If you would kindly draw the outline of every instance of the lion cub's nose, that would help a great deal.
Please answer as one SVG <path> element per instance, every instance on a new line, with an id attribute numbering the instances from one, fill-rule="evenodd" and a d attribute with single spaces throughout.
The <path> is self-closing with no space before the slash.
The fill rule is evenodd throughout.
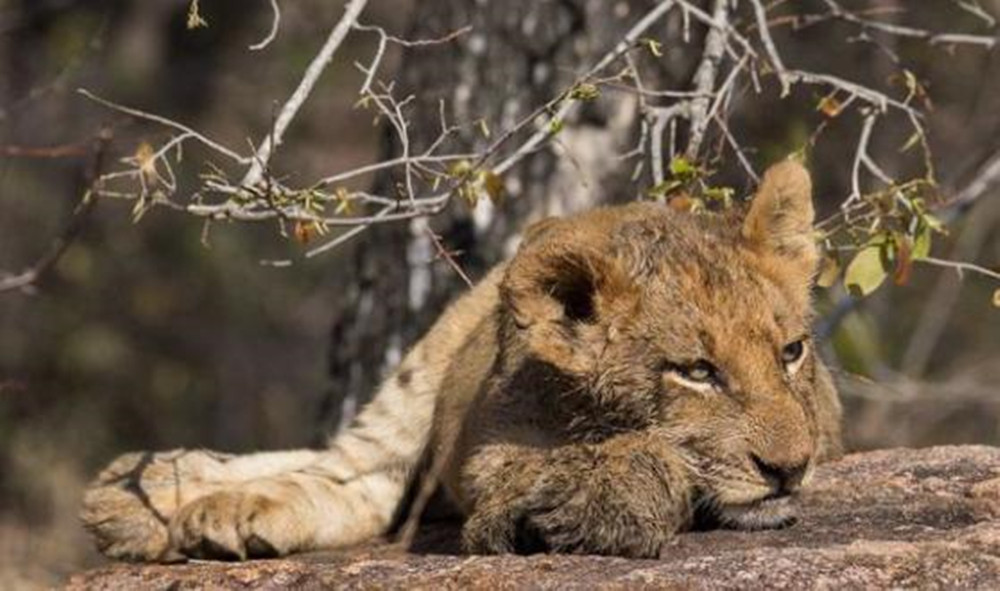
<path id="1" fill-rule="evenodd" d="M 799 463 L 781 465 L 769 463 L 755 454 L 751 454 L 751 458 L 761 475 L 770 483 L 774 484 L 776 496 L 786 496 L 798 488 L 801 483 L 809 465 L 809 458 Z"/>

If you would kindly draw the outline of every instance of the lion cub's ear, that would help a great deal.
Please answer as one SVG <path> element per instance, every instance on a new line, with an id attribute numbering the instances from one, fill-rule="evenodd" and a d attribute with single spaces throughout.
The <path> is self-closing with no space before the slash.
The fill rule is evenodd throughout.
<path id="1" fill-rule="evenodd" d="M 533 223 L 528 226 L 523 232 L 521 238 L 521 244 L 528 244 L 540 239 L 554 232 L 563 225 L 564 220 L 556 217 L 547 217 Z"/>
<path id="2" fill-rule="evenodd" d="M 812 200 L 812 185 L 809 173 L 800 162 L 787 160 L 769 168 L 766 172 L 757 193 L 753 199 L 742 227 L 742 235 L 750 248 L 762 255 L 778 257 L 781 266 L 810 278 L 814 272 L 818 261 L 818 253 L 813 234 L 814 210 Z"/>
<path id="3" fill-rule="evenodd" d="M 595 324 L 606 314 L 614 303 L 619 302 L 629 290 L 629 281 L 609 257 L 588 240 L 584 232 L 559 232 L 557 236 L 538 237 L 519 252 L 511 262 L 501 287 L 501 293 L 518 326 L 524 328 L 540 323 L 565 321 L 589 324 Z"/>

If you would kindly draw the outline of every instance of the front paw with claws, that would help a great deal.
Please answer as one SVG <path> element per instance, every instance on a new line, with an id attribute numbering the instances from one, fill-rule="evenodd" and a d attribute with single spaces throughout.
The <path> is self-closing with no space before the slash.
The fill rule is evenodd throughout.
<path id="1" fill-rule="evenodd" d="M 289 553 L 293 548 L 287 547 L 284 541 L 296 526 L 286 507 L 268 496 L 251 492 L 223 491 L 211 494 L 189 503 L 180 509 L 169 525 L 170 544 L 173 549 L 190 558 L 224 560 L 242 560 L 256 558 L 270 558 Z"/>
<path id="2" fill-rule="evenodd" d="M 613 555 L 641 558 L 657 557 L 679 531 L 689 526 L 692 519 L 692 490 L 685 464 L 655 437 L 631 436 L 597 445 L 566 446 L 546 455 L 499 447 L 503 456 L 487 459 L 520 468 L 507 471 L 494 481 L 480 483 L 482 488 L 463 531 L 464 542 L 468 551 L 488 554 L 509 552 L 528 553 L 542 551 L 566 553 Z"/>
<path id="3" fill-rule="evenodd" d="M 168 524 L 180 507 L 192 500 L 218 489 L 225 479 L 226 465 L 232 456 L 212 452 L 192 450 L 177 450 L 166 452 L 145 452 L 125 454 L 114 461 L 93 481 L 85 492 L 81 517 L 84 526 L 94 537 L 100 551 L 112 558 L 127 560 L 166 561 L 176 558 L 170 549 Z"/>

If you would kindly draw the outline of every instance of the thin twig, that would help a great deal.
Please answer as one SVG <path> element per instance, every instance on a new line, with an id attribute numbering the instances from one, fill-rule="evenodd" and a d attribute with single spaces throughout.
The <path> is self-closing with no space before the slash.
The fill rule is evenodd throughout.
<path id="1" fill-rule="evenodd" d="M 92 147 L 84 143 L 77 143 L 54 146 L 28 146 L 6 145 L 0 146 L 0 157 L 15 158 L 32 158 L 47 159 L 70 158 L 83 156 L 91 152 Z"/>
<path id="2" fill-rule="evenodd" d="M 997 36 L 989 36 L 965 34 L 937 33 L 931 31 L 874 20 L 864 19 L 845 9 L 835 0 L 824 0 L 833 16 L 837 17 L 866 29 L 881 31 L 896 36 L 927 40 L 931 45 L 944 44 L 965 44 L 976 45 L 991 49 L 997 44 Z"/>
<path id="3" fill-rule="evenodd" d="M 851 184 L 852 188 L 851 192 L 848 198 L 842 205 L 842 209 L 848 207 L 855 202 L 862 198 L 862 194 L 860 178 L 861 166 L 863 161 L 867 156 L 867 151 L 871 136 L 872 131 L 877 120 L 877 114 L 870 114 L 865 117 L 852 166 Z"/>
<path id="4" fill-rule="evenodd" d="M 771 35 L 767 20 L 767 12 L 761 0 L 750 0 L 754 11 L 759 35 L 774 69 L 777 74 L 782 90 L 781 95 L 782 99 L 790 94 L 791 80 L 788 78 L 786 69 Z"/>
<path id="5" fill-rule="evenodd" d="M 0 277 L 0 293 L 16 290 L 27 290 L 42 280 L 55 266 L 72 243 L 76 240 L 99 199 L 93 190 L 100 179 L 107 151 L 112 139 L 111 129 L 105 128 L 98 133 L 93 148 L 93 159 L 87 170 L 84 183 L 85 188 L 82 197 L 75 207 L 65 227 L 53 240 L 46 253 L 27 269 L 16 275 Z"/>
<path id="6" fill-rule="evenodd" d="M 665 179 L 664 164 L 668 159 L 663 152 L 663 138 L 668 124 L 678 117 L 690 117 L 691 104 L 689 101 L 681 101 L 669 107 L 650 107 L 648 110 L 653 120 L 650 131 L 650 161 L 654 186 L 662 184 Z M 671 157 L 676 147 L 671 144 Z"/>
<path id="7" fill-rule="evenodd" d="M 613 63 L 633 47 L 642 35 L 674 7 L 675 0 L 664 0 L 658 4 L 629 29 L 619 43 L 592 66 L 584 75 L 579 77 L 574 85 L 587 81 Z M 528 154 L 532 152 L 547 138 L 553 133 L 550 125 L 537 131 L 512 154 L 492 169 L 497 174 L 503 174 Z M 563 121 L 576 104 L 572 101 L 564 100 L 564 93 L 538 109 L 522 121 L 526 123 L 532 121 L 538 116 L 548 111 L 556 104 L 562 103 L 558 110 L 549 120 L 559 122 Z M 514 135 L 520 126 L 515 126 L 496 141 L 485 154 L 496 151 Z"/>
<path id="8" fill-rule="evenodd" d="M 124 106 L 103 98 L 85 89 L 81 88 L 76 91 L 89 99 L 107 107 L 119 111 L 137 118 L 144 119 L 181 131 L 212 149 L 228 157 L 238 163 L 244 165 L 250 163 L 250 158 L 240 155 L 221 144 L 185 125 L 165 117 L 130 107 Z"/>
<path id="9" fill-rule="evenodd" d="M 281 16 L 281 12 L 277 0 L 270 0 L 270 4 L 272 11 L 272 20 L 270 29 L 267 35 L 259 42 L 249 46 L 249 50 L 258 51 L 264 49 L 276 38 L 280 26 Z"/>
<path id="10" fill-rule="evenodd" d="M 473 287 L 473 283 L 466 273 L 456 261 L 454 252 L 447 249 L 443 243 L 440 236 L 431 229 L 430 226 L 426 226 L 426 232 L 431 239 L 435 247 L 437 253 L 437 257 L 445 260 L 449 265 L 470 289 Z"/>
<path id="11" fill-rule="evenodd" d="M 693 78 L 694 89 L 700 96 L 692 100 L 690 111 L 690 138 L 686 151 L 687 157 L 691 160 L 697 160 L 709 121 L 708 113 L 712 100 L 707 96 L 713 96 L 719 65 L 726 48 L 729 32 L 729 0 L 713 0 L 712 21 L 718 25 L 710 28 L 706 34 L 703 54 Z"/>
<path id="12" fill-rule="evenodd" d="M 916 262 L 919 262 L 952 269 L 958 272 L 961 278 L 964 272 L 971 272 L 996 279 L 1000 279 L 1000 272 L 994 271 L 983 266 L 972 263 L 934 258 L 928 256 L 920 259 Z"/>
<path id="13" fill-rule="evenodd" d="M 345 7 L 345 14 L 331 31 L 326 41 L 319 52 L 310 63 L 298 86 L 279 112 L 274 124 L 272 133 L 260 146 L 252 159 L 250 167 L 240 184 L 244 186 L 253 186 L 259 182 L 266 166 L 269 162 L 275 149 L 281 145 L 285 132 L 303 104 L 310 95 L 315 85 L 366 5 L 368 0 L 350 0 Z"/>

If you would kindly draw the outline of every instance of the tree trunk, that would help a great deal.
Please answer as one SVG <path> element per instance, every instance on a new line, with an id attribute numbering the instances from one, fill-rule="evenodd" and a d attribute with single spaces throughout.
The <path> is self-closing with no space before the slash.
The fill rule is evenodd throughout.
<path id="1" fill-rule="evenodd" d="M 532 221 L 632 197 L 631 165 L 615 158 L 633 147 L 639 114 L 635 98 L 623 95 L 586 104 L 564 126 L 553 149 L 540 149 L 504 176 L 507 198 L 497 207 L 483 199 L 473 208 L 457 201 L 435 219 L 372 227 L 352 245 L 346 267 L 345 292 L 336 296 L 336 319 L 331 333 L 330 366 L 332 389 L 324 414 L 326 428 L 338 426 L 372 395 L 377 383 L 412 343 L 423 334 L 445 306 L 465 285 L 448 262 L 435 258 L 436 248 L 426 230 L 428 224 L 441 236 L 447 248 L 462 253 L 455 258 L 473 281 L 515 249 L 517 232 Z M 415 94 L 410 133 L 416 152 L 440 135 L 439 104 L 443 99 L 450 122 L 465 125 L 456 140 L 457 150 L 481 150 L 491 141 L 477 122 L 482 120 L 490 130 L 505 130 L 571 85 L 576 77 L 612 49 L 632 24 L 656 3 L 649 1 L 607 2 L 600 0 L 507 0 L 503 1 L 447 0 L 417 3 L 410 39 L 432 39 L 470 25 L 473 29 L 454 42 L 406 51 L 397 78 L 397 97 Z M 383 188 L 395 180 L 387 176 L 375 180 Z M 387 139 L 387 152 L 398 153 L 392 138 Z M 657 32 L 661 37 L 675 23 L 667 22 Z"/>

